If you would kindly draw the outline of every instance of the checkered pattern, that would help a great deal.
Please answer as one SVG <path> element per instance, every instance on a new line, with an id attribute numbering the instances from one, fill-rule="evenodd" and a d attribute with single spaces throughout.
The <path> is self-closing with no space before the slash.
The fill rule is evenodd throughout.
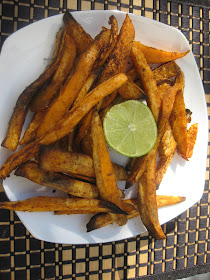
<path id="1" fill-rule="evenodd" d="M 156 241 L 146 233 L 139 236 L 121 241 L 103 244 L 77 245 L 68 245 L 49 243 L 34 239 L 19 220 L 14 211 L 0 210 L 0 279 L 18 279 L 22 280 L 49 279 L 69 279 L 88 280 L 131 279 L 149 275 L 157 277 L 161 273 L 173 273 L 174 270 L 191 269 L 195 266 L 201 266 L 210 262 L 210 227 L 209 223 L 210 207 L 209 164 L 209 154 L 207 162 L 205 191 L 201 200 L 183 214 L 163 226 L 164 231 L 167 235 L 167 239 L 162 241 Z M 152 18 L 180 29 L 190 42 L 204 85 L 209 114 L 210 116 L 210 85 L 209 42 L 209 31 L 210 5 L 208 1 L 201 1 L 200 6 L 199 1 L 133 0 L 115 0 L 109 1 L 95 0 L 19 0 L 2 0 L 0 4 L 0 45 L 13 32 L 31 23 L 46 17 L 69 11 L 96 9 L 94 10 L 116 9 Z M 1 192 L 0 197 L 1 202 L 6 199 L 5 193 Z"/>

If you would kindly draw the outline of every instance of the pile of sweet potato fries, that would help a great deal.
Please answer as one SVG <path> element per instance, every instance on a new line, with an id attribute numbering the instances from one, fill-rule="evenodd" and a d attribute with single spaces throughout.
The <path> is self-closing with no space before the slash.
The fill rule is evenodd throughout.
<path id="1" fill-rule="evenodd" d="M 6 161 L 0 169 L 0 177 L 3 181 L 15 169 L 15 173 L 10 176 L 21 176 L 38 184 L 60 190 L 68 194 L 67 198 L 55 197 L 40 197 L 32 198 L 22 201 L 0 203 L 0 207 L 20 211 L 52 211 L 56 214 L 81 214 L 92 213 L 93 215 L 87 226 L 87 232 L 116 222 L 120 226 L 125 225 L 128 219 L 139 216 L 151 235 L 159 240 L 165 238 L 158 217 L 158 207 L 174 204 L 183 201 L 185 197 L 165 196 L 156 196 L 156 188 L 160 183 L 176 151 L 182 157 L 187 161 L 192 155 L 197 133 L 197 124 L 192 124 L 188 130 L 187 126 L 190 121 L 190 110 L 186 110 L 184 100 L 184 74 L 174 60 L 184 57 L 189 51 L 182 53 L 167 52 L 143 45 L 135 40 L 135 30 L 129 15 L 126 15 L 122 26 L 118 32 L 118 23 L 114 15 L 109 18 L 110 29 L 103 27 L 100 33 L 93 39 L 73 17 L 70 13 L 66 12 L 63 17 L 63 25 L 56 37 L 53 57 L 44 72 L 20 94 L 11 117 L 5 139 L 2 141 L 2 146 L 14 152 Z M 156 143 L 150 152 L 140 158 L 132 158 L 126 168 L 111 161 L 104 135 L 102 124 L 103 118 L 106 113 L 113 105 L 129 99 L 141 99 L 145 100 L 153 114 L 158 128 L 158 135 Z M 119 180 L 126 181 L 126 189 L 138 182 L 137 199 L 125 199 L 123 191 L 119 189 L 117 184 Z M 26 115 L 29 110 L 35 113 L 21 140 L 20 139 Z M 20 144 L 22 149 L 15 151 Z M 150 68 L 155 63 L 156 68 Z"/>

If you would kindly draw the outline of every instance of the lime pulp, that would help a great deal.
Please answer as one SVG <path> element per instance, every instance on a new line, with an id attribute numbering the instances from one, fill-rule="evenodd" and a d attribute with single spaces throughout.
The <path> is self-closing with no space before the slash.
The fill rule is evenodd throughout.
<path id="1" fill-rule="evenodd" d="M 144 155 L 148 153 L 153 147 L 156 141 L 157 137 L 157 126 L 155 120 L 151 111 L 148 106 L 139 101 L 135 100 L 129 100 L 122 103 L 113 106 L 106 114 L 103 123 L 104 134 L 107 142 L 113 149 L 119 153 L 128 157 L 139 157 Z"/>

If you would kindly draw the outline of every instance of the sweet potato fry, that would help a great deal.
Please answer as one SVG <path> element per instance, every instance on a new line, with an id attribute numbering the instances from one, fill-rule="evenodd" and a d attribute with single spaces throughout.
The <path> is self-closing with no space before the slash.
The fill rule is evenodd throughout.
<path id="1" fill-rule="evenodd" d="M 165 129 L 165 131 L 160 143 L 159 148 L 159 157 L 166 157 L 170 155 L 175 151 L 176 147 L 176 143 L 171 130 L 170 124 L 167 122 Z"/>
<path id="2" fill-rule="evenodd" d="M 175 153 L 177 144 L 173 136 L 173 134 L 168 120 L 165 127 L 165 131 L 162 138 L 158 149 L 159 151 L 159 160 L 157 165 L 156 174 L 156 182 L 157 186 L 159 186 L 167 170 L 167 169 L 171 162 Z M 174 82 L 170 79 L 175 77 L 178 73 L 180 68 L 179 67 L 174 61 L 167 63 L 160 66 L 153 71 L 153 74 L 156 80 L 158 87 L 158 93 L 161 99 L 163 99 L 165 94 L 165 92 L 167 92 Z"/>
<path id="3" fill-rule="evenodd" d="M 31 122 L 30 123 L 23 136 L 23 137 L 20 142 L 21 145 L 30 143 L 31 142 L 34 140 L 35 140 L 38 128 L 39 127 L 44 115 L 46 112 L 46 108 L 44 108 L 44 109 L 36 113 L 35 112 Z"/>
<path id="4" fill-rule="evenodd" d="M 80 100 L 86 96 L 90 89 L 93 85 L 98 75 L 98 73 L 96 72 L 91 72 L 89 76 L 81 89 L 75 100 L 73 105 L 76 105 Z"/>
<path id="5" fill-rule="evenodd" d="M 147 168 L 139 181 L 137 190 L 138 202 L 138 207 L 141 219 L 143 223 L 149 232 L 154 238 L 159 239 L 164 239 L 166 238 L 159 223 L 157 207 L 156 194 L 156 156 L 154 156 L 152 160 L 149 164 Z"/>
<path id="6" fill-rule="evenodd" d="M 177 144 L 177 150 L 178 154 L 184 158 L 186 160 L 188 160 L 187 155 L 187 139 L 188 141 L 187 132 L 187 125 L 185 107 L 183 92 L 184 88 L 184 82 L 182 88 L 178 91 L 176 96 L 172 112 L 170 118 L 170 123 L 175 140 Z"/>
<path id="7" fill-rule="evenodd" d="M 22 201 L 18 201 L 2 202 L 0 204 L 0 209 L 5 209 L 19 211 L 37 212 L 48 211 L 52 211 L 75 210 L 85 210 L 92 211 L 92 213 L 99 212 L 109 212 L 113 213 L 126 214 L 126 213 L 114 204 L 110 202 L 98 200 L 99 199 L 77 198 L 70 198 L 52 197 L 48 197 L 42 196 L 44 197 L 36 197 L 27 199 Z"/>
<path id="8" fill-rule="evenodd" d="M 39 90 L 37 94 L 33 99 L 30 105 L 30 108 L 32 112 L 37 112 L 48 106 L 50 102 L 56 94 L 57 92 L 61 87 L 69 74 L 73 66 L 75 60 L 76 54 L 76 47 L 74 42 L 72 38 L 65 32 L 64 35 L 64 40 L 63 53 L 58 66 L 52 78 L 51 78 L 49 83 L 40 90 Z"/>
<path id="9" fill-rule="evenodd" d="M 173 61 L 171 62 L 169 62 L 158 67 L 153 70 L 153 75 L 156 81 L 157 85 L 158 85 L 176 76 L 179 71 L 179 66 Z"/>
<path id="10" fill-rule="evenodd" d="M 15 151 L 18 145 L 20 136 L 22 131 L 22 127 L 24 123 L 27 112 L 31 101 L 37 92 L 49 79 L 55 71 L 59 63 L 62 53 L 64 41 L 63 38 L 63 29 L 61 29 L 58 34 L 56 40 L 54 53 L 51 61 L 43 73 L 21 93 L 18 99 L 14 108 L 13 113 L 10 119 L 8 128 L 6 136 L 1 145 L 6 148 L 10 150 Z"/>
<path id="11" fill-rule="evenodd" d="M 92 87 L 98 76 L 98 72 L 96 71 L 92 71 L 89 76 L 79 93 L 76 98 L 73 104 L 73 106 L 77 104 L 80 100 L 86 96 L 91 87 Z M 80 139 L 84 138 L 83 137 L 83 135 L 79 135 L 78 131 L 77 134 L 75 133 L 76 127 L 69 133 L 69 136 L 72 137 L 68 140 L 70 140 L 69 145 L 69 151 L 73 151 L 72 152 L 79 149 Z M 82 133 L 85 131 L 81 130 L 81 134 Z M 86 117 L 88 114 L 87 112 L 87 114 Z M 74 138 L 74 142 L 73 140 Z"/>
<path id="12" fill-rule="evenodd" d="M 41 169 L 53 172 L 62 172 L 68 174 L 78 174 L 90 177 L 95 177 L 95 173 L 92 158 L 86 155 L 78 153 L 71 153 L 64 151 L 60 149 L 53 148 L 46 146 L 42 146 L 40 147 L 39 156 L 39 166 Z"/>
<path id="13" fill-rule="evenodd" d="M 57 148 L 49 147 L 45 146 L 41 146 L 39 153 L 39 167 L 44 170 L 52 172 L 60 172 L 68 174 L 77 176 L 78 175 L 82 175 L 82 176 L 95 178 L 95 173 L 93 159 L 89 156 L 84 154 L 78 153 L 73 153 L 67 152 Z M 112 163 L 117 180 L 124 180 L 128 177 L 127 173 L 123 167 L 115 163 Z"/>
<path id="14" fill-rule="evenodd" d="M 83 53 L 81 55 L 76 65 L 74 71 L 68 80 L 60 91 L 59 96 L 51 103 L 37 132 L 37 136 L 38 138 L 42 136 L 60 120 L 69 110 L 75 99 L 85 82 L 88 77 L 95 62 L 101 51 L 106 47 L 109 42 L 110 30 L 103 30 L 96 38 L 88 49 Z"/>
<path id="15" fill-rule="evenodd" d="M 29 144 L 21 150 L 17 152 L 10 156 L 0 169 L 0 178 L 4 179 L 15 169 L 22 163 L 27 161 L 31 159 L 37 153 L 39 149 L 39 145 L 41 144 L 45 145 L 50 144 L 60 139 L 69 133 L 73 129 L 89 110 L 100 101 L 100 99 L 109 94 L 113 91 L 113 88 L 118 89 L 128 78 L 123 74 L 119 74 L 105 82 L 96 88 L 87 95 L 82 101 L 75 105 L 73 109 L 68 112 L 64 118 L 59 122 L 58 122 L 56 126 L 48 132 L 46 134 L 43 138 L 38 139 L 33 142 Z"/>
<path id="16" fill-rule="evenodd" d="M 95 214 L 91 211 L 93 210 L 87 209 L 89 210 L 71 210 L 55 211 L 54 214 L 57 215 L 61 215 L 66 214 L 64 215 L 80 214 Z M 124 211 L 128 210 L 128 208 L 131 213 L 131 204 L 130 204 L 125 205 L 129 207 L 123 207 L 125 208 Z M 122 195 L 121 189 L 120 191 L 120 195 Z"/>
<path id="17" fill-rule="evenodd" d="M 135 35 L 135 31 L 131 20 L 130 19 L 130 18 L 127 14 L 126 17 L 123 23 L 119 33 L 116 45 L 113 52 L 111 54 L 107 63 L 107 64 L 102 72 L 97 84 L 99 84 L 105 81 L 114 75 L 121 73 L 125 73 L 130 55 L 132 45 Z M 103 108 L 109 105 L 116 96 L 116 92 L 113 91 L 112 95 L 109 96 L 111 97 L 104 98 L 103 102 L 101 102 L 100 108 Z"/>
<path id="18" fill-rule="evenodd" d="M 151 47 L 141 44 L 140 42 L 134 41 L 133 44 L 135 46 L 142 51 L 146 59 L 148 64 L 155 64 L 164 63 L 181 58 L 185 56 L 186 54 L 190 52 L 190 50 L 181 53 L 171 52 L 161 50 Z"/>
<path id="19" fill-rule="evenodd" d="M 98 229 L 107 225 L 109 225 L 113 223 L 113 221 L 110 216 L 109 214 L 103 213 L 97 213 L 99 214 L 95 214 L 90 220 L 86 226 L 87 228 L 87 232 L 89 232 L 93 230 Z M 157 207 L 159 208 L 164 206 L 173 205 L 177 203 L 179 203 L 185 200 L 185 197 L 183 197 L 177 196 L 179 197 L 171 196 L 161 196 L 157 195 Z M 129 212 L 127 218 L 130 219 L 134 218 L 139 216 L 138 206 L 137 201 L 137 199 L 127 199 L 122 201 L 124 207 L 125 204 L 130 204 L 134 206 L 134 209 Z"/>
<path id="20" fill-rule="evenodd" d="M 119 195 L 117 183 L 110 157 L 106 146 L 106 142 L 104 137 L 103 130 L 99 115 L 98 115 L 97 111 L 95 111 L 92 118 L 91 127 L 91 131 L 93 146 L 93 160 L 96 177 L 96 181 L 100 196 L 100 197 L 106 201 L 109 201 L 115 204 L 119 207 L 122 208 L 121 200 Z M 123 215 L 121 216 L 115 215 L 111 215 L 112 219 L 117 222 L 120 226 L 124 225 L 127 221 L 127 217 Z"/>
<path id="21" fill-rule="evenodd" d="M 193 153 L 193 151 L 195 144 L 197 136 L 198 130 L 198 124 L 196 123 L 192 125 L 191 125 L 187 132 L 188 139 L 187 150 L 187 157 L 188 159 L 192 157 Z"/>
<path id="22" fill-rule="evenodd" d="M 39 145 L 38 141 L 35 141 L 30 143 L 19 151 L 11 155 L 1 167 L 0 170 L 0 178 L 3 179 L 4 179 L 14 170 L 21 164 L 31 159 L 32 158 L 38 153 L 39 149 Z"/>
<path id="23" fill-rule="evenodd" d="M 159 160 L 157 165 L 156 174 L 156 184 L 159 185 L 160 185 L 161 182 L 173 157 L 176 150 L 176 146 L 177 146 L 176 142 L 173 136 L 173 135 L 169 122 L 167 122 L 164 135 L 163 136 L 160 143 L 159 148 Z"/>
<path id="24" fill-rule="evenodd" d="M 77 54 L 79 55 L 85 51 L 87 50 L 87 49 L 91 44 L 93 40 L 92 38 L 83 28 L 73 17 L 68 11 L 66 11 L 63 17 L 63 19 L 66 29 L 67 33 L 72 37 L 76 45 L 77 50 Z"/>
<path id="25" fill-rule="evenodd" d="M 119 94 L 125 99 L 147 99 L 147 97 L 142 89 L 137 86 L 133 81 L 129 80 L 123 85 L 123 86 L 118 89 Z"/>
<path id="26" fill-rule="evenodd" d="M 93 71 L 100 69 L 102 67 L 104 67 L 104 63 L 105 63 L 115 47 L 117 41 L 118 35 L 118 24 L 116 19 L 115 16 L 111 15 L 109 19 L 109 23 L 111 26 L 110 42 L 104 50 L 99 56 L 94 66 L 93 67 Z"/>
<path id="27" fill-rule="evenodd" d="M 141 80 L 143 85 L 143 89 L 148 98 L 147 102 L 153 114 L 156 121 L 157 123 L 159 116 L 161 104 L 161 101 L 157 93 L 158 91 L 157 85 L 153 75 L 153 73 L 148 64 L 142 52 L 138 47 L 138 45 L 134 44 L 133 44 L 131 53 L 132 59 L 133 61 L 138 74 Z"/>
<path id="28" fill-rule="evenodd" d="M 70 194 L 74 196 L 88 198 L 97 198 L 99 197 L 99 193 L 97 188 L 95 185 L 80 181 L 63 174 L 52 172 L 47 172 L 39 168 L 37 163 L 31 161 L 25 163 L 21 165 L 16 169 L 15 174 L 16 176 L 20 176 L 32 181 L 40 185 L 46 186 L 63 191 L 64 192 Z"/>

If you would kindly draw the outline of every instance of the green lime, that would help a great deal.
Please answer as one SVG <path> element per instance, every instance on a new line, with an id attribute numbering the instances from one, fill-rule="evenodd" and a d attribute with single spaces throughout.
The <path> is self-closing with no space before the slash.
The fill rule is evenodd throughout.
<path id="1" fill-rule="evenodd" d="M 113 106 L 106 114 L 103 122 L 103 126 L 105 137 L 107 142 L 115 151 L 128 157 L 138 157 L 147 154 L 151 150 L 155 143 L 157 138 L 157 126 L 153 115 L 148 106 L 139 101 L 135 100 L 130 100 Z"/>

